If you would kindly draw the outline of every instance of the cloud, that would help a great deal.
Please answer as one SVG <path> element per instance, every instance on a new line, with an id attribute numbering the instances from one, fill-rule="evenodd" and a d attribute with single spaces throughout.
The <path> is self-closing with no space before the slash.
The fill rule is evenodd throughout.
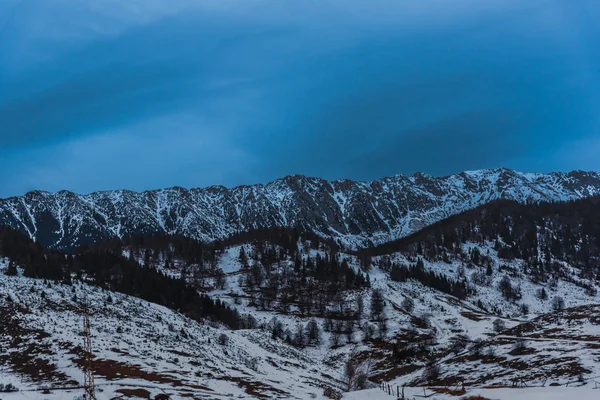
<path id="1" fill-rule="evenodd" d="M 18 152 L 22 167 L 7 175 L 4 183 L 7 187 L 16 186 L 25 191 L 42 188 L 53 191 L 68 189 L 81 192 L 119 188 L 137 190 L 175 186 L 208 186 L 216 181 L 229 184 L 248 179 L 243 172 L 251 169 L 256 160 L 229 140 L 227 134 L 201 120 L 190 120 L 188 116 L 170 115 L 134 126 L 133 133 L 142 130 L 146 133 L 143 138 L 129 132 L 131 128 L 123 129 L 22 150 Z M 15 160 L 0 151 L 0 169 L 8 171 Z"/>
<path id="2" fill-rule="evenodd" d="M 600 35 L 592 23 L 600 7 L 589 1 L 580 10 L 565 0 L 521 2 L 463 0 L 416 2 L 339 0 L 284 2 L 270 0 L 174 1 L 170 8 L 164 0 L 96 1 L 91 8 L 73 0 L 32 0 L 27 8 L 18 10 L 15 24 L 0 35 L 0 167 L 12 172 L 0 187 L 0 195 L 16 194 L 34 188 L 55 190 L 64 187 L 79 191 L 120 187 L 141 189 L 175 185 L 236 184 L 262 182 L 290 173 L 366 179 L 403 172 L 423 171 L 440 175 L 467 169 L 503 166 L 546 170 L 577 167 L 576 149 L 560 163 L 553 155 L 570 142 L 586 140 L 598 134 Z"/>

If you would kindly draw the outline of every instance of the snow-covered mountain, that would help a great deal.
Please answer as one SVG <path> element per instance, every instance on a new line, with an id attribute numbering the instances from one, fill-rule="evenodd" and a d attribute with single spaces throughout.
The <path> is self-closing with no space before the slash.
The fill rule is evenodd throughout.
<path id="1" fill-rule="evenodd" d="M 596 219 L 599 197 L 562 204 L 520 204 L 510 201 L 497 201 L 444 220 L 400 241 L 357 252 L 346 252 L 308 233 L 300 235 L 285 229 L 247 234 L 218 246 L 202 245 L 180 237 L 163 236 L 112 243 L 105 248 L 82 249 L 70 257 L 31 245 L 29 239 L 7 229 L 0 235 L 0 349 L 0 384 L 17 386 L 21 391 L 2 395 L 3 400 L 40 399 L 69 399 L 82 392 L 81 301 L 87 297 L 92 312 L 93 368 L 99 400 L 119 396 L 148 398 L 163 393 L 175 398 L 311 398 L 358 399 L 397 398 L 401 387 L 409 398 L 425 396 L 442 400 L 472 395 L 487 399 L 597 397 L 598 390 L 593 388 L 600 372 L 598 283 L 600 222 Z M 184 297 L 173 283 L 183 281 L 244 316 L 252 316 L 254 322 L 238 330 L 197 302 L 198 309 L 187 306 L 197 300 L 172 301 Z M 66 260 L 61 279 L 48 278 L 36 266 L 53 270 L 57 260 Z M 159 286 L 163 295 L 141 300 L 149 293 L 156 293 Z M 358 274 L 368 274 L 368 284 L 357 281 Z M 362 381 L 351 370 L 363 372 L 367 381 Z M 368 391 L 345 393 L 365 387 Z M 391 398 L 382 389 L 395 392 Z M 129 263 L 145 265 L 134 269 Z"/>
<path id="2" fill-rule="evenodd" d="M 242 186 L 229 189 L 221 186 L 195 189 L 174 188 L 137 193 L 125 190 L 99 192 L 81 195 L 66 191 L 55 193 L 32 191 L 23 196 L 0 200 L 0 224 L 19 229 L 43 245 L 55 248 L 70 248 L 100 240 L 144 233 L 161 233 L 178 234 L 205 241 L 225 238 L 235 233 L 266 227 L 297 227 L 309 229 L 324 237 L 333 238 L 350 247 L 364 247 L 404 237 L 446 217 L 497 199 L 511 199 L 521 202 L 542 200 L 547 201 L 571 200 L 600 194 L 600 173 L 577 171 L 566 173 L 534 174 L 503 169 L 465 172 L 445 177 L 434 177 L 420 173 L 410 176 L 398 175 L 367 182 L 344 180 L 329 181 L 297 175 L 289 176 L 264 185 Z"/>

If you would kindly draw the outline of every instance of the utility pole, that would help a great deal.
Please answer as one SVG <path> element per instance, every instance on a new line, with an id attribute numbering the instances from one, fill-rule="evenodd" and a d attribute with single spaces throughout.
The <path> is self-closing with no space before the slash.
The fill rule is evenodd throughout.
<path id="1" fill-rule="evenodd" d="M 93 358 L 91 339 L 89 309 L 87 295 L 84 297 L 83 306 L 84 328 L 83 332 L 84 340 L 84 378 L 85 400 L 96 400 L 94 379 L 92 367 L 92 356 Z"/>

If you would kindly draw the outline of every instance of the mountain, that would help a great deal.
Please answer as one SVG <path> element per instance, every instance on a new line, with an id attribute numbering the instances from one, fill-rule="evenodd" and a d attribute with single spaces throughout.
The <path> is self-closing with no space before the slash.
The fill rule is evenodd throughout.
<path id="1" fill-rule="evenodd" d="M 289 176 L 264 185 L 242 186 L 229 189 L 221 186 L 195 189 L 174 188 L 137 193 L 125 190 L 107 191 L 81 195 L 66 191 L 54 193 L 34 191 L 21 196 L 0 200 L 0 224 L 20 230 L 45 246 L 58 249 L 69 249 L 102 240 L 140 234 L 158 233 L 177 234 L 204 241 L 222 239 L 239 232 L 272 227 L 296 227 L 313 231 L 323 237 L 335 239 L 349 248 L 367 247 L 404 237 L 442 219 L 496 199 L 509 199 L 521 202 L 572 200 L 600 194 L 600 173 L 579 171 L 544 174 L 523 173 L 505 169 L 495 169 L 465 172 L 445 177 L 434 177 L 420 173 L 410 176 L 398 175 L 367 182 L 344 180 L 329 181 L 297 175 Z"/>
<path id="2" fill-rule="evenodd" d="M 600 276 L 600 195 L 569 202 L 524 204 L 511 200 L 496 200 L 444 219 L 406 237 L 378 247 L 350 252 L 309 232 L 280 228 L 250 231 L 219 242 L 203 243 L 182 236 L 146 235 L 98 243 L 67 254 L 32 243 L 26 235 L 8 228 L 0 229 L 0 318 L 5 322 L 0 328 L 0 384 L 16 385 L 22 392 L 2 394 L 3 400 L 60 398 L 61 388 L 78 395 L 82 376 L 81 301 L 87 297 L 92 313 L 93 368 L 100 400 L 120 396 L 150 398 L 163 392 L 175 398 L 336 398 L 348 390 L 370 389 L 342 395 L 344 399 L 379 398 L 383 388 L 397 396 L 401 387 L 409 398 L 421 396 L 443 399 L 480 395 L 485 399 L 543 398 L 595 398 L 594 382 L 600 373 L 598 284 Z M 53 397 L 40 393 L 52 385 Z"/>

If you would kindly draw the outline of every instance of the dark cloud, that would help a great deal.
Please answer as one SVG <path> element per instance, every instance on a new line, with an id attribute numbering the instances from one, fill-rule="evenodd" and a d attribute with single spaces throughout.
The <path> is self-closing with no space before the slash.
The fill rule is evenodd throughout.
<path id="1" fill-rule="evenodd" d="M 269 7 L 269 0 L 257 1 L 257 6 L 232 10 L 189 10 L 173 12 L 107 34 L 81 33 L 66 35 L 65 40 L 29 39 L 42 15 L 36 14 L 3 36 L 15 40 L 1 44 L 6 51 L 0 52 L 0 169 L 12 171 L 0 188 L 0 195 L 16 194 L 34 188 L 85 191 L 115 187 L 138 189 L 177 185 L 239 184 L 266 181 L 288 173 L 368 179 L 386 175 L 419 171 L 443 175 L 461 170 L 502 166 L 541 170 L 579 168 L 575 143 L 593 143 L 598 131 L 600 36 L 591 22 L 598 16 L 596 3 L 582 3 L 586 8 L 574 8 L 565 0 L 538 1 L 516 7 L 497 0 L 486 3 L 462 0 L 449 9 L 437 1 L 427 5 L 391 3 L 381 0 L 364 7 L 357 0 L 340 5 L 328 0 L 317 10 L 306 4 Z M 569 148 L 569 157 L 555 156 L 565 146 Z"/>

